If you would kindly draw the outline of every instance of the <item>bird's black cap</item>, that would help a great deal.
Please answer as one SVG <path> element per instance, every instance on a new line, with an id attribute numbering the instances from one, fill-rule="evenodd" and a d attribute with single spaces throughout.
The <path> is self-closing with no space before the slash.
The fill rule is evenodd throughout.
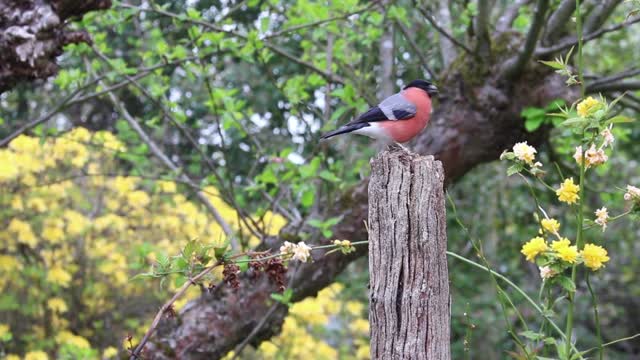
<path id="1" fill-rule="evenodd" d="M 419 88 L 423 90 L 429 94 L 431 96 L 437 95 L 438 91 L 437 87 L 430 82 L 425 80 L 418 79 L 418 80 L 411 81 L 408 85 L 407 85 L 402 89 L 405 89 L 413 87 Z"/>

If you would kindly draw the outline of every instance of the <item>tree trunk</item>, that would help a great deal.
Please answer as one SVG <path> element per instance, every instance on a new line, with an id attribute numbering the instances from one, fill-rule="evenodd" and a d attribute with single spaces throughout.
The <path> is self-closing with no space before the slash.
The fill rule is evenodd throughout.
<path id="1" fill-rule="evenodd" d="M 450 309 L 446 247 L 446 221 L 443 185 L 444 175 L 442 164 L 431 156 L 425 157 L 400 151 L 389 152 L 385 150 L 372 161 L 372 173 L 369 185 L 369 220 L 370 326 L 372 359 L 421 359 L 450 360 L 449 340 L 450 336 Z"/>
<path id="2" fill-rule="evenodd" d="M 68 44 L 84 42 L 91 43 L 90 36 L 85 31 L 70 31 L 66 29 L 66 19 L 73 17 L 82 16 L 89 11 L 110 8 L 111 0 L 74 1 L 70 0 L 0 0 L 0 93 L 12 88 L 20 81 L 39 79 L 45 79 L 57 72 L 56 56 L 61 55 L 63 46 Z"/>

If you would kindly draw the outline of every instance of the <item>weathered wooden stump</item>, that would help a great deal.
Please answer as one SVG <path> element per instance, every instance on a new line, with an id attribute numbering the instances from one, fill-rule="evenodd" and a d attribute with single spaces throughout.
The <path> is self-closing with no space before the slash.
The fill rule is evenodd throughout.
<path id="1" fill-rule="evenodd" d="M 443 188 L 444 172 L 441 163 L 431 156 L 425 157 L 399 150 L 382 152 L 372 160 L 372 172 L 369 188 L 369 221 L 370 319 L 371 359 L 426 359 L 433 360 L 450 359 L 450 304 L 446 250 L 446 225 L 444 192 Z"/>

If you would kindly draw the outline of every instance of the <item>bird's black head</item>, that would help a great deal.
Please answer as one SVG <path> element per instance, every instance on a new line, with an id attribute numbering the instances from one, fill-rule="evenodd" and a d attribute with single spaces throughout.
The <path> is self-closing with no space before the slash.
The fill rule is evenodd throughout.
<path id="1" fill-rule="evenodd" d="M 418 79 L 420 80 L 415 80 L 411 82 L 402 89 L 405 89 L 415 87 L 423 90 L 429 94 L 429 96 L 433 97 L 433 96 L 438 94 L 438 90 L 437 87 L 430 82 L 429 81 Z"/>

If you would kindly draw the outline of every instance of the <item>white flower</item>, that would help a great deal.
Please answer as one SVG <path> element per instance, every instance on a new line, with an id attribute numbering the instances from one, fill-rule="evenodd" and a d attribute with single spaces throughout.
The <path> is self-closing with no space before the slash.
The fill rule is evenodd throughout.
<path id="1" fill-rule="evenodd" d="M 312 248 L 307 245 L 303 242 L 301 242 L 297 244 L 293 250 L 293 255 L 292 260 L 298 260 L 302 262 L 306 262 L 310 255 L 310 251 Z"/>
<path id="2" fill-rule="evenodd" d="M 640 200 L 640 188 L 634 187 L 636 186 L 627 185 L 627 191 L 624 196 L 625 201 L 626 200 Z"/>
<path id="3" fill-rule="evenodd" d="M 612 133 L 611 129 L 613 125 L 612 124 L 609 128 L 605 128 L 601 133 L 601 135 L 603 138 L 603 147 L 607 147 L 612 145 L 615 140 L 615 138 Z"/>
<path id="4" fill-rule="evenodd" d="M 287 241 L 285 241 L 283 245 L 280 248 L 280 252 L 284 257 L 284 255 L 293 254 L 296 247 L 296 245 Z"/>
<path id="5" fill-rule="evenodd" d="M 596 149 L 595 145 L 592 144 L 590 148 L 585 152 L 585 167 L 587 168 L 605 163 L 608 159 L 608 157 L 602 149 Z M 582 159 L 582 147 L 578 146 L 573 156 L 577 163 L 581 165 Z"/>
<path id="6" fill-rule="evenodd" d="M 602 207 L 602 208 L 595 211 L 596 218 L 595 223 L 601 226 L 602 226 L 602 231 L 604 232 L 607 226 L 607 224 L 609 216 L 608 211 L 606 207 Z"/>
<path id="7" fill-rule="evenodd" d="M 575 159 L 576 163 L 581 164 L 582 160 L 582 146 L 577 146 L 576 149 L 575 154 L 574 152 L 573 158 Z"/>
<path id="8" fill-rule="evenodd" d="M 555 271 L 548 266 L 544 266 L 539 268 L 541 278 L 544 280 L 550 279 L 551 278 L 557 274 Z"/>
<path id="9" fill-rule="evenodd" d="M 585 162 L 587 166 L 588 167 L 592 165 L 599 165 L 605 163 L 608 159 L 608 157 L 602 149 L 596 149 L 595 145 L 591 144 L 593 145 L 585 152 L 586 160 Z"/>
<path id="10" fill-rule="evenodd" d="M 516 143 L 513 147 L 514 154 L 517 158 L 526 163 L 531 165 L 535 158 L 536 149 L 533 147 L 528 145 L 527 142 L 519 142 L 521 143 Z"/>

